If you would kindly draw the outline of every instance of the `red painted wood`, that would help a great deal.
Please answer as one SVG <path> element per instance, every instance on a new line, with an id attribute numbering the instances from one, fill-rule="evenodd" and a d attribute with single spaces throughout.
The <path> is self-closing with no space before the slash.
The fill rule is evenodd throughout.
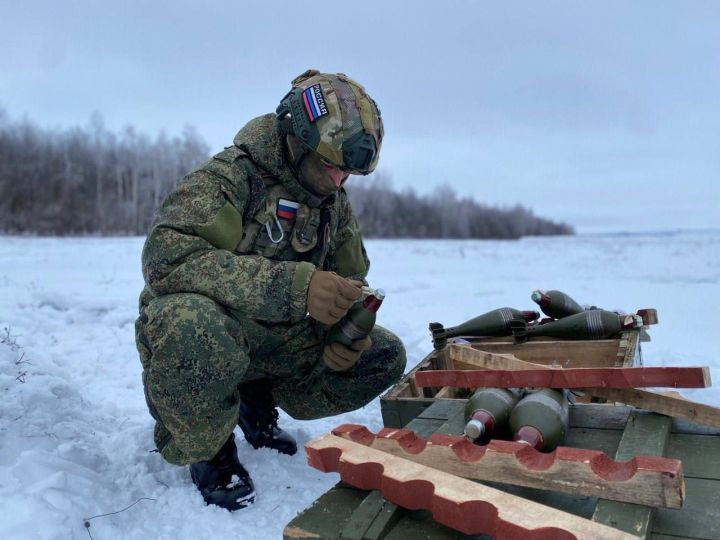
<path id="1" fill-rule="evenodd" d="M 707 367 L 640 367 L 636 368 L 574 368 L 560 369 L 554 368 L 526 370 L 429 370 L 415 372 L 415 382 L 417 387 L 442 387 L 447 386 L 465 388 L 490 387 L 510 388 L 523 387 L 552 388 L 628 388 L 651 387 L 702 388 L 710 386 L 709 373 Z"/>
<path id="2" fill-rule="evenodd" d="M 575 540 L 581 538 L 593 538 L 607 540 L 629 540 L 636 537 L 620 531 L 474 482 L 373 449 L 338 436 L 327 435 L 305 444 L 308 464 L 324 472 L 338 472 L 343 481 L 360 489 L 380 491 L 385 499 L 412 510 L 429 510 L 436 521 L 461 532 L 472 535 L 487 534 L 498 540 Z"/>
<path id="3" fill-rule="evenodd" d="M 487 455 L 502 453 L 514 456 L 519 466 L 534 471 L 544 471 L 549 469 L 558 461 L 573 462 L 587 466 L 599 479 L 610 481 L 624 481 L 630 479 L 639 471 L 650 471 L 660 474 L 665 474 L 669 478 L 676 478 L 682 476 L 682 466 L 680 460 L 653 456 L 637 456 L 627 461 L 615 461 L 600 451 L 566 447 L 559 447 L 552 452 L 542 453 L 522 443 L 500 440 L 492 440 L 487 444 L 482 446 L 474 444 L 464 437 L 452 435 L 434 434 L 428 439 L 419 438 L 413 431 L 406 429 L 383 428 L 375 435 L 362 425 L 344 424 L 332 430 L 333 434 L 370 447 L 376 439 L 392 440 L 407 453 L 413 455 L 420 454 L 428 445 L 449 447 L 457 458 L 468 463 L 477 462 Z"/>

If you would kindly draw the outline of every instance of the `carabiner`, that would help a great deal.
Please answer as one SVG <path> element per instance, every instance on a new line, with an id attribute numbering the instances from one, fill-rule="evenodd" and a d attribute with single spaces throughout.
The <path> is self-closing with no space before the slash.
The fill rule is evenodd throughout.
<path id="1" fill-rule="evenodd" d="M 272 231 L 271 222 L 266 222 L 265 226 L 268 236 L 270 240 L 273 244 L 279 244 L 284 238 L 284 232 L 281 224 L 277 216 L 278 215 L 273 215 L 274 220 L 277 225 L 279 232 L 280 230 L 280 235 L 278 239 L 273 238 Z"/>

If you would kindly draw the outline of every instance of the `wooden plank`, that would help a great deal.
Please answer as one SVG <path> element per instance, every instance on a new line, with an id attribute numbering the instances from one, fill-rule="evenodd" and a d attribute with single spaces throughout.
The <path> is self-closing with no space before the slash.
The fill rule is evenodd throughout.
<path id="1" fill-rule="evenodd" d="M 431 387 L 454 386 L 464 388 L 489 387 L 516 388 L 521 387 L 556 388 L 572 388 L 595 387 L 608 388 L 665 387 L 688 388 L 704 388 L 710 386 L 710 375 L 708 367 L 656 367 L 626 368 L 582 368 L 554 369 L 550 368 L 530 370 L 476 370 L 420 371 L 415 374 L 417 387 Z"/>
<path id="2" fill-rule="evenodd" d="M 401 417 L 393 400 L 390 400 L 386 402 L 381 402 L 381 414 L 384 426 L 389 427 L 396 427 L 398 428 L 404 425 L 401 420 Z"/>
<path id="3" fill-rule="evenodd" d="M 639 331 L 627 331 L 622 333 L 621 345 L 618 351 L 618 357 L 616 363 L 616 367 L 632 367 L 635 363 L 635 358 L 638 352 L 639 344 Z"/>
<path id="4" fill-rule="evenodd" d="M 681 417 L 697 423 L 716 427 L 720 427 L 720 408 L 694 402 L 681 397 L 636 389 L 586 388 L 582 390 L 593 396 L 600 397 L 613 401 L 635 406 L 651 411 L 674 417 Z"/>
<path id="5" fill-rule="evenodd" d="M 610 456 L 614 456 L 617 450 L 622 435 L 622 431 L 618 430 L 592 429 L 580 428 L 570 428 L 567 433 L 563 444 L 569 447 L 600 451 Z"/>
<path id="6" fill-rule="evenodd" d="M 720 482 L 715 480 L 687 478 L 687 494 L 686 503 L 681 511 L 664 509 L 657 509 L 652 529 L 653 533 L 677 536 L 681 536 L 709 540 L 720 540 Z"/>
<path id="7" fill-rule="evenodd" d="M 443 387 L 435 394 L 434 399 L 449 398 L 455 398 L 457 389 L 453 387 Z"/>
<path id="8" fill-rule="evenodd" d="M 444 347 L 442 350 L 436 351 L 434 357 L 435 361 L 434 365 L 435 369 L 441 369 L 445 370 L 450 369 L 454 369 L 453 364 L 453 360 L 449 353 L 448 347 Z"/>
<path id="9" fill-rule="evenodd" d="M 363 540 L 367 531 L 383 508 L 385 500 L 379 491 L 371 491 L 353 512 L 340 533 L 341 540 Z"/>
<path id="10" fill-rule="evenodd" d="M 420 362 L 409 372 L 404 375 L 397 384 L 388 389 L 386 393 L 381 396 L 381 400 L 397 398 L 403 397 L 408 398 L 414 398 L 421 397 L 416 390 L 413 393 L 413 387 L 410 386 L 409 381 L 413 374 L 421 370 L 428 369 L 432 369 L 432 361 L 434 353 L 431 353 Z"/>
<path id="11" fill-rule="evenodd" d="M 363 538 L 365 540 L 378 540 L 384 537 L 387 531 L 392 530 L 395 525 L 407 512 L 402 508 L 383 498 L 384 503 L 382 508 L 366 532 Z"/>
<path id="12" fill-rule="evenodd" d="M 637 538 L 630 534 L 496 490 L 492 488 L 393 456 L 333 435 L 326 435 L 305 445 L 309 465 L 325 472 L 338 472 L 343 480 L 361 489 L 380 489 L 386 499 L 409 509 L 428 509 L 436 521 L 466 534 L 490 534 L 497 540 L 523 537 L 528 539 L 553 538 L 567 540 L 575 538 L 614 539 Z"/>
<path id="13" fill-rule="evenodd" d="M 436 433 L 454 435 L 458 435 L 463 433 L 466 421 L 465 419 L 464 404 L 465 406 L 464 400 L 455 404 L 455 412 L 450 414 L 448 420 L 436 430 Z"/>
<path id="14" fill-rule="evenodd" d="M 618 347 L 618 350 L 616 363 L 616 367 L 621 367 L 625 364 L 625 360 L 627 356 L 628 352 L 628 345 L 629 341 L 628 341 L 627 337 L 623 336 L 620 340 Z"/>
<path id="15" fill-rule="evenodd" d="M 458 409 L 462 412 L 464 405 L 464 400 L 448 400 L 433 403 L 419 414 L 421 415 L 408 423 L 408 428 L 415 430 L 427 436 L 435 432 L 447 422 L 450 417 L 457 415 Z M 391 524 L 399 519 L 400 507 L 392 503 L 386 501 L 383 510 L 368 528 L 364 538 L 378 538 Z M 380 492 L 376 492 L 375 497 L 381 497 Z"/>
<path id="16" fill-rule="evenodd" d="M 610 404 L 599 404 L 577 403 L 569 407 L 569 419 L 570 427 L 600 429 L 608 430 L 609 429 L 623 431 L 626 426 L 628 417 L 634 409 L 630 407 Z"/>
<path id="17" fill-rule="evenodd" d="M 720 436 L 720 428 L 699 425 L 681 418 L 673 418 L 672 433 L 680 433 L 704 435 L 709 435 Z"/>
<path id="18" fill-rule="evenodd" d="M 619 339 L 578 341 L 532 338 L 527 342 L 520 344 L 514 344 L 509 340 L 502 342 L 485 340 L 472 342 L 471 346 L 478 349 L 499 354 L 511 354 L 523 361 L 546 365 L 555 365 L 566 368 L 577 367 L 615 367 L 619 343 Z"/>
<path id="19" fill-rule="evenodd" d="M 677 460 L 658 457 L 641 456 L 622 462 L 613 461 L 604 453 L 594 450 L 560 447 L 550 453 L 541 453 L 523 444 L 510 441 L 494 440 L 483 446 L 474 445 L 464 437 L 434 433 L 429 439 L 420 438 L 410 430 L 384 429 L 374 435 L 363 426 L 346 424 L 332 430 L 333 434 L 410 461 L 465 478 L 501 482 L 523 486 L 656 506 L 679 508 L 682 504 L 684 487 L 681 462 Z"/>
<path id="20" fill-rule="evenodd" d="M 413 377 L 408 378 L 406 383 L 407 385 L 407 389 L 403 397 L 417 397 L 421 395 L 416 386 Z"/>
<path id="21" fill-rule="evenodd" d="M 393 422 L 393 424 L 384 424 L 389 427 L 403 427 L 423 412 L 428 407 L 436 402 L 430 398 L 393 398 L 395 399 L 381 400 L 381 409 L 384 421 Z M 385 417 L 384 411 L 387 407 L 389 411 L 387 420 Z"/>
<path id="22" fill-rule="evenodd" d="M 466 400 L 440 400 L 434 402 L 428 407 L 421 412 L 418 416 L 418 418 L 427 418 L 447 420 L 456 413 L 458 403 L 460 403 L 464 406 Z"/>
<path id="23" fill-rule="evenodd" d="M 420 434 L 424 437 L 428 437 L 443 425 L 447 421 L 442 419 L 430 419 L 416 418 L 416 419 L 407 424 L 407 428 L 412 430 Z"/>
<path id="24" fill-rule="evenodd" d="M 570 427 L 579 428 L 596 428 L 601 429 L 624 430 L 629 416 L 635 409 L 626 405 L 603 404 L 589 404 L 581 403 L 570 406 L 569 413 Z M 671 432 L 681 434 L 713 435 L 720 436 L 720 428 L 699 425 L 680 418 L 673 418 Z"/>
<path id="25" fill-rule="evenodd" d="M 411 385 L 409 378 L 408 380 L 398 385 L 394 393 L 394 397 L 404 397 L 409 398 L 418 397 L 418 394 L 414 386 L 414 381 Z"/>
<path id="26" fill-rule="evenodd" d="M 585 519 L 591 519 L 598 499 L 594 497 L 551 491 L 496 482 L 483 481 L 483 484 L 525 499 L 566 512 L 576 515 Z"/>
<path id="27" fill-rule="evenodd" d="M 398 404 L 402 422 L 404 426 L 406 426 L 413 421 L 428 407 L 432 405 L 431 399 L 423 402 L 413 401 L 402 401 Z"/>
<path id="28" fill-rule="evenodd" d="M 720 481 L 720 437 L 716 436 L 671 433 L 665 455 L 672 458 L 682 459 L 685 478 L 691 477 L 716 480 Z"/>
<path id="29" fill-rule="evenodd" d="M 653 308 L 643 308 L 645 309 L 640 309 L 636 312 L 642 319 L 644 327 L 645 326 L 653 325 L 658 324 L 658 319 L 657 310 Z"/>
<path id="30" fill-rule="evenodd" d="M 438 402 L 434 402 L 417 417 L 407 424 L 406 428 L 411 430 L 423 437 L 428 437 L 442 426 L 453 416 L 457 413 L 457 407 L 464 407 L 464 400 L 445 400 Z"/>
<path id="31" fill-rule="evenodd" d="M 517 370 L 546 369 L 544 365 L 534 364 L 521 360 L 510 354 L 499 354 L 476 349 L 467 345 L 461 345 L 453 344 L 445 348 L 449 351 L 448 355 L 454 365 L 456 370 L 474 370 L 481 369 L 504 370 Z"/>
<path id="32" fill-rule="evenodd" d="M 309 507 L 295 517 L 283 530 L 283 540 L 338 539 L 339 532 L 344 524 L 350 517 L 355 508 L 363 501 L 367 493 L 348 486 L 347 484 L 340 483 L 322 495 Z M 334 519 L 327 519 L 330 515 Z"/>
<path id="33" fill-rule="evenodd" d="M 634 412 L 629 418 L 615 457 L 616 460 L 628 460 L 640 454 L 659 456 L 664 455 L 670 431 L 671 421 L 669 417 L 650 413 Z M 652 531 L 655 509 L 651 507 L 600 499 L 593 516 L 593 520 L 637 535 L 641 538 L 647 538 Z"/>
<path id="34" fill-rule="evenodd" d="M 392 528 L 381 540 L 484 540 L 494 540 L 490 537 L 485 535 L 466 535 L 436 522 L 433 518 L 430 512 L 421 510 L 415 511 L 406 511 L 403 509 L 402 517 L 395 527 Z"/>

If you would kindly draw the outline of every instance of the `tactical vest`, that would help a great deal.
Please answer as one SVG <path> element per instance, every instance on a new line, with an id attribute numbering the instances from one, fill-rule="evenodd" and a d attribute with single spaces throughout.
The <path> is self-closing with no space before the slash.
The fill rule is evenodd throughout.
<path id="1" fill-rule="evenodd" d="M 232 165 L 239 160 L 247 160 L 252 166 L 243 168 L 248 172 L 250 195 L 246 201 L 242 218 L 242 238 L 233 251 L 239 254 L 256 254 L 273 260 L 284 261 L 307 261 L 322 269 L 328 254 L 334 247 L 333 240 L 337 232 L 339 217 L 337 196 L 333 195 L 323 200 L 319 207 L 313 207 L 295 200 L 282 183 L 270 173 L 261 168 L 242 150 L 235 146 L 231 146 L 212 158 Z"/>

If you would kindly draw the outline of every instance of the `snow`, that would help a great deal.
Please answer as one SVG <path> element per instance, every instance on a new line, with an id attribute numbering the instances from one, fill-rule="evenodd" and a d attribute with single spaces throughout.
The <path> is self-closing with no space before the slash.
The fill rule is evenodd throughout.
<path id="1" fill-rule="evenodd" d="M 257 501 L 253 507 L 233 513 L 205 505 L 190 480 L 187 469 L 168 465 L 152 449 L 152 423 L 144 401 L 133 331 L 141 282 L 139 259 L 143 238 L 0 238 L 0 538 L 66 539 L 73 538 L 116 539 L 279 538 L 285 524 L 337 481 L 337 475 L 326 475 L 307 467 L 302 452 L 290 458 L 268 450 L 254 450 L 238 435 L 239 457 L 256 481 Z M 405 342 L 411 368 L 430 351 L 427 323 L 435 320 L 451 326 L 496 307 L 534 308 L 529 296 L 535 288 L 560 288 L 582 303 L 629 311 L 645 307 L 657 307 L 660 324 L 651 328 L 652 342 L 643 344 L 644 365 L 710 365 L 713 378 L 720 381 L 720 360 L 714 340 L 720 321 L 720 231 L 685 233 L 529 238 L 516 241 L 367 241 L 372 262 L 370 285 L 385 288 L 388 297 L 379 313 L 379 323 L 395 331 Z M 363 409 L 342 416 L 308 422 L 294 421 L 282 412 L 281 425 L 303 443 L 344 422 L 365 424 L 375 431 L 382 425 L 377 399 Z M 720 406 L 720 393 L 713 389 L 682 391 L 687 397 Z M 136 502 L 123 512 L 90 520 L 90 529 L 84 527 L 85 518 L 124 509 Z"/>

